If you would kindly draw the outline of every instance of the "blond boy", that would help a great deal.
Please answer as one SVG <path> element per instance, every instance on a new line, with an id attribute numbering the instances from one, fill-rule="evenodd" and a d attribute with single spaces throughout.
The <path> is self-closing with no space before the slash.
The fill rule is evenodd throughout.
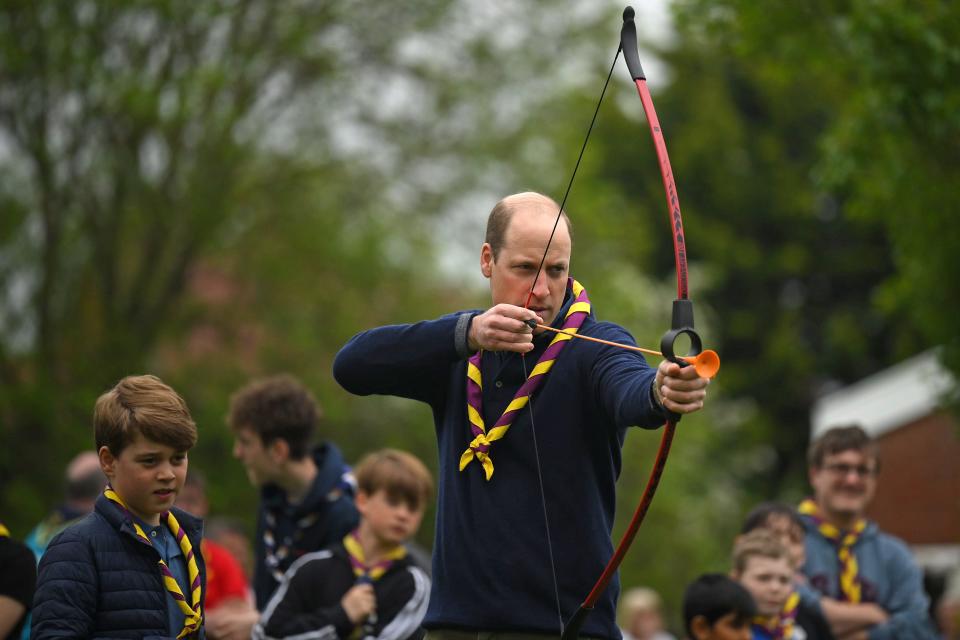
<path id="1" fill-rule="evenodd" d="M 254 638 L 315 637 L 342 638 L 375 636 L 402 639 L 417 637 L 429 598 L 430 580 L 412 560 L 403 544 L 416 533 L 433 489 L 431 476 L 423 464 L 410 453 L 387 449 L 367 455 L 355 469 L 358 488 L 356 504 L 361 517 L 358 527 L 332 548 L 303 556 L 289 569 L 254 630 Z"/>

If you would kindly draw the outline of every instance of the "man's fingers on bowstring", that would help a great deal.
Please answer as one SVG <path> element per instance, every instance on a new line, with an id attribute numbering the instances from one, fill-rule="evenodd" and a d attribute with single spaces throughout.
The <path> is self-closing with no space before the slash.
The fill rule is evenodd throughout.
<path id="1" fill-rule="evenodd" d="M 499 351 L 505 350 L 525 353 L 533 349 L 532 336 L 532 328 L 524 321 L 531 320 L 542 321 L 533 311 L 512 305 L 499 304 L 474 319 L 477 340 L 480 347 L 488 350 Z"/>
<path id="2" fill-rule="evenodd" d="M 508 304 L 502 303 L 493 307 L 489 311 L 507 321 L 507 324 L 501 328 L 508 330 L 520 331 L 520 332 L 533 330 L 527 323 L 531 320 L 541 323 L 543 322 L 542 318 L 533 311 L 526 308 Z"/>

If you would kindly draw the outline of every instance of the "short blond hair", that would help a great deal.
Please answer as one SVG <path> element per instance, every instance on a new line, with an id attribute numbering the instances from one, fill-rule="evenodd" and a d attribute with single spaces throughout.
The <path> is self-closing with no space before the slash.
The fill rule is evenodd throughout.
<path id="1" fill-rule="evenodd" d="M 391 498 L 404 500 L 413 510 L 424 508 L 433 491 L 433 482 L 431 474 L 424 464 L 415 456 L 407 452 L 394 449 L 384 449 L 367 454 L 358 464 L 354 471 L 359 490 L 371 496 L 381 489 Z"/>
<path id="2" fill-rule="evenodd" d="M 756 529 L 737 537 L 733 548 L 732 559 L 733 571 L 740 576 L 744 571 L 750 558 L 755 557 L 763 557 L 773 559 L 782 559 L 790 563 L 789 551 L 776 534 L 767 529 Z"/>
<path id="3" fill-rule="evenodd" d="M 150 440 L 169 446 L 178 451 L 186 451 L 193 447 L 197 440 L 197 428 L 188 408 L 182 397 L 154 375 L 126 376 L 97 399 L 94 409 L 93 422 L 97 449 L 106 446 L 113 455 L 117 456 L 140 435 Z"/>

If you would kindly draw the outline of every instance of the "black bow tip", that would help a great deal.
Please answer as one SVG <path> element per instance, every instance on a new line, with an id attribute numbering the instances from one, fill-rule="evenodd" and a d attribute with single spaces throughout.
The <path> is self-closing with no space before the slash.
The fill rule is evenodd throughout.
<path id="1" fill-rule="evenodd" d="M 623 22 L 629 21 L 633 21 L 635 14 L 634 10 L 632 6 L 628 6 L 624 9 L 623 16 Z"/>
<path id="2" fill-rule="evenodd" d="M 532 329 L 536 329 L 537 327 L 537 321 L 534 319 L 524 320 L 523 322 Z"/>

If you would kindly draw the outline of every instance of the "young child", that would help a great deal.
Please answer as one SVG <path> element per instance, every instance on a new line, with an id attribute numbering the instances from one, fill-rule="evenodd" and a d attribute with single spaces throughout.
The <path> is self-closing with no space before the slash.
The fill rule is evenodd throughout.
<path id="1" fill-rule="evenodd" d="M 774 534 L 781 542 L 788 552 L 791 564 L 794 568 L 796 580 L 804 580 L 800 571 L 805 558 L 804 546 L 805 542 L 805 531 L 803 522 L 798 511 L 790 505 L 780 502 L 770 501 L 761 503 L 752 509 L 745 518 L 740 534 L 746 534 L 757 529 L 765 529 Z"/>
<path id="2" fill-rule="evenodd" d="M 789 552 L 773 532 L 762 529 L 758 529 L 738 537 L 734 545 L 732 577 L 743 585 L 750 593 L 756 603 L 758 614 L 754 619 L 751 629 L 753 640 L 800 640 L 807 635 L 796 632 L 796 617 L 800 598 L 793 588 L 794 568 L 791 563 Z"/>
<path id="3" fill-rule="evenodd" d="M 205 616 L 205 625 L 208 635 L 212 635 L 210 631 L 211 621 L 217 618 L 243 614 L 253 610 L 253 598 L 248 579 L 238 560 L 225 548 L 209 537 L 210 528 L 208 519 L 209 509 L 206 487 L 206 479 L 199 469 L 193 467 L 187 477 L 176 501 L 176 506 L 185 511 L 204 520 L 206 524 L 200 551 L 205 561 L 207 582 L 204 594 Z"/>
<path id="4" fill-rule="evenodd" d="M 720 574 L 704 574 L 691 583 L 686 589 L 683 602 L 683 611 L 686 634 L 689 640 L 751 640 L 750 621 L 756 614 L 756 606 L 749 592 L 742 586 L 728 576 Z"/>
<path id="5" fill-rule="evenodd" d="M 152 375 L 126 377 L 97 399 L 94 411 L 95 440 L 101 467 L 110 484 L 97 501 L 93 513 L 53 538 L 40 563 L 33 621 L 33 639 L 57 637 L 170 638 L 203 637 L 202 615 L 205 569 L 199 550 L 202 521 L 172 506 L 187 474 L 187 452 L 197 441 L 197 429 L 185 402 L 174 390 Z"/>
<path id="6" fill-rule="evenodd" d="M 409 557 L 404 544 L 418 529 L 426 503 L 434 487 L 429 472 L 419 460 L 406 452 L 386 449 L 367 455 L 355 469 L 358 486 L 356 504 L 361 517 L 358 527 L 333 548 L 303 556 L 292 565 L 266 608 L 254 631 L 254 638 L 312 637 L 341 638 L 389 637 L 400 640 L 419 636 L 419 625 L 425 614 L 430 592 L 429 578 Z"/>
<path id="7" fill-rule="evenodd" d="M 746 517 L 741 530 L 741 535 L 747 535 L 754 531 L 766 531 L 779 541 L 786 551 L 793 574 L 793 586 L 800 595 L 798 603 L 795 596 L 788 597 L 785 605 L 786 609 L 781 612 L 781 620 L 793 619 L 796 627 L 803 631 L 802 635 L 808 640 L 833 640 L 833 635 L 826 620 L 821 613 L 805 603 L 802 592 L 806 585 L 806 580 L 801 571 L 805 556 L 804 548 L 805 532 L 802 519 L 796 509 L 784 503 L 776 502 L 765 502 L 756 506 Z M 796 635 L 801 635 L 797 630 Z"/>

